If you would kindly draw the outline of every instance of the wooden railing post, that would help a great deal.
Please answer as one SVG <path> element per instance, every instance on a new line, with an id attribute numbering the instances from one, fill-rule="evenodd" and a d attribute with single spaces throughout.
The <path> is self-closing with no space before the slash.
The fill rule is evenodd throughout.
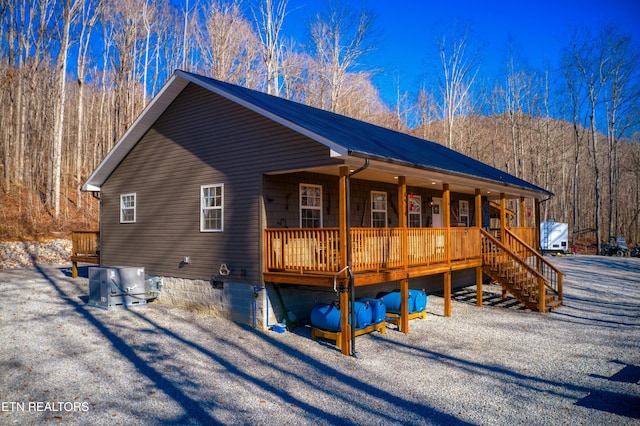
<path id="1" fill-rule="evenodd" d="M 557 274 L 558 283 L 557 285 L 558 299 L 561 303 L 563 300 L 563 277 L 562 273 L 558 273 L 560 274 Z"/>

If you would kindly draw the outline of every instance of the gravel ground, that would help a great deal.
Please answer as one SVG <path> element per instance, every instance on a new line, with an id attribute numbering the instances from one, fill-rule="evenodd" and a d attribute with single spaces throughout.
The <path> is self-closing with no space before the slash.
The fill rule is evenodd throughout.
<path id="1" fill-rule="evenodd" d="M 0 271 L 0 424 L 202 424 L 293 425 L 344 424 L 499 424 L 508 425 L 609 424 L 640 425 L 640 259 L 581 256 L 551 259 L 564 271 L 565 305 L 550 314 L 536 314 L 520 307 L 512 298 L 502 301 L 498 286 L 485 285 L 484 308 L 475 307 L 475 287 L 455 292 L 451 319 L 443 317 L 443 298 L 429 294 L 427 320 L 412 320 L 408 336 L 390 327 L 386 335 L 375 333 L 356 338 L 358 358 L 342 356 L 332 344 L 310 340 L 310 328 L 301 326 L 291 333 L 262 332 L 226 320 L 155 303 L 128 309 L 101 310 L 87 305 L 87 279 L 71 279 L 69 269 L 45 266 Z"/>

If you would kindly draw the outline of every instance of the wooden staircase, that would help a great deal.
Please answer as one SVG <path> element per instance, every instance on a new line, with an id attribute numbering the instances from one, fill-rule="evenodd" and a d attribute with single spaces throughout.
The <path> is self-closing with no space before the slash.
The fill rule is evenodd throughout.
<path id="1" fill-rule="evenodd" d="M 534 311 L 543 312 L 548 312 L 557 307 L 562 305 L 562 273 L 552 265 L 539 253 L 528 245 L 506 228 L 502 239 L 497 238 L 485 230 L 481 230 L 482 239 L 483 267 L 484 272 L 502 286 L 503 297 L 510 293 L 528 308 Z"/>

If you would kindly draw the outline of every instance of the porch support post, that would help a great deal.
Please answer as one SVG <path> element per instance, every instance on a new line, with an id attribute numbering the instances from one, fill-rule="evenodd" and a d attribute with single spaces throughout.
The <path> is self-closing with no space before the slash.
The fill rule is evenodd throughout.
<path id="1" fill-rule="evenodd" d="M 525 228 L 527 227 L 526 212 L 526 206 L 525 197 L 521 196 L 520 198 L 519 211 L 520 220 L 519 221 L 519 226 Z"/>
<path id="2" fill-rule="evenodd" d="M 541 251 L 540 242 L 540 229 L 541 219 L 540 208 L 541 206 L 540 199 L 535 199 L 534 225 L 535 230 L 534 233 L 535 243 L 534 247 L 539 251 Z M 598 246 L 599 248 L 599 241 Z"/>
<path id="3" fill-rule="evenodd" d="M 403 265 L 405 272 L 408 268 L 408 250 L 407 243 L 408 245 L 407 224 L 407 199 L 406 176 L 398 176 L 398 205 L 399 227 L 402 233 L 402 251 Z"/>
<path id="4" fill-rule="evenodd" d="M 350 344 L 351 332 L 349 322 L 349 296 L 348 287 L 343 283 L 341 283 L 339 294 L 341 328 L 340 343 L 341 351 L 343 355 L 350 355 Z"/>
<path id="5" fill-rule="evenodd" d="M 344 268 L 347 264 L 347 213 L 347 177 L 349 173 L 349 168 L 345 166 L 340 166 L 339 189 L 339 262 L 340 268 Z M 340 347 L 343 355 L 350 355 L 350 340 L 351 332 L 349 322 L 349 296 L 347 284 L 342 284 L 340 290 L 339 296 L 341 325 Z M 348 275 L 346 274 L 341 278 L 348 281 Z"/>
<path id="6" fill-rule="evenodd" d="M 444 273 L 444 317 L 451 317 L 451 296 L 452 298 L 451 291 L 452 293 L 451 286 L 451 272 L 449 271 Z"/>
<path id="7" fill-rule="evenodd" d="M 345 166 L 340 166 L 339 189 L 339 264 L 340 268 L 344 268 L 347 264 L 347 213 L 347 190 L 346 186 L 347 177 L 349 173 L 349 168 Z"/>
<path id="8" fill-rule="evenodd" d="M 445 231 L 445 254 L 448 265 L 451 266 L 451 250 L 450 246 L 451 242 L 450 233 L 451 216 L 450 193 L 449 184 L 443 182 L 443 210 L 444 212 L 443 219 Z M 444 317 L 451 317 L 451 274 L 450 270 L 444 274 Z"/>
<path id="9" fill-rule="evenodd" d="M 500 193 L 500 234 L 502 243 L 505 244 L 506 240 L 507 217 L 506 206 L 506 197 L 505 193 Z"/>
<path id="10" fill-rule="evenodd" d="M 506 235 L 507 222 L 506 201 L 506 197 L 505 193 L 500 193 L 500 231 L 501 241 L 503 245 L 506 245 L 507 240 Z M 502 299 L 507 299 L 507 294 L 506 289 L 502 286 Z"/>
<path id="11" fill-rule="evenodd" d="M 481 228 L 482 226 L 482 203 L 481 190 L 479 189 L 475 189 L 475 219 L 476 227 Z"/>
<path id="12" fill-rule="evenodd" d="M 400 281 L 401 303 L 400 309 L 401 308 L 400 330 L 407 335 L 409 332 L 409 326 L 408 291 L 408 251 L 407 246 L 408 242 L 407 227 L 407 201 L 406 176 L 398 176 L 398 211 L 399 227 L 402 234 L 402 252 L 403 266 L 406 276 L 406 278 Z"/>
<path id="13" fill-rule="evenodd" d="M 483 287 L 482 289 L 483 283 L 482 279 L 483 277 L 483 270 L 482 266 L 478 266 L 480 267 L 476 267 L 476 303 L 480 308 L 483 304 Z M 482 204 L 481 189 L 475 189 L 475 219 L 476 227 L 482 228 Z"/>
<path id="14" fill-rule="evenodd" d="M 536 248 L 538 252 L 541 252 L 540 237 L 541 212 L 541 203 L 539 199 L 536 199 L 535 202 L 534 225 L 535 229 L 534 234 L 535 237 L 534 248 Z M 536 267 L 538 272 L 542 272 L 542 263 L 540 259 L 536 256 Z"/>
<path id="15" fill-rule="evenodd" d="M 479 308 L 483 306 L 483 269 L 480 265 L 479 267 L 476 267 L 476 304 Z"/>

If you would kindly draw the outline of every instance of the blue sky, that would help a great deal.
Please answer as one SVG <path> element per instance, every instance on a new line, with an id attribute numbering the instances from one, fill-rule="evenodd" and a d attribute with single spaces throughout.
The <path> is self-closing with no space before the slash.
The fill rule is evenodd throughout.
<path id="1" fill-rule="evenodd" d="M 619 26 L 621 30 L 632 33 L 636 44 L 640 44 L 640 0 L 586 0 L 579 2 L 540 0 L 532 2 L 516 0 L 506 1 L 472 1 L 368 0 L 365 5 L 377 14 L 377 25 L 381 42 L 375 53 L 366 59 L 366 65 L 384 71 L 373 79 L 386 102 L 390 104 L 395 103 L 396 81 L 399 75 L 401 92 L 415 92 L 426 75 L 440 71 L 435 44 L 436 29 L 438 25 L 456 20 L 470 24 L 477 40 L 487 47 L 481 71 L 484 76 L 496 76 L 502 69 L 507 41 L 512 39 L 528 65 L 542 70 L 547 62 L 553 67 L 558 61 L 562 45 L 572 28 L 586 26 L 596 30 L 604 23 L 611 23 Z M 283 31 L 285 37 L 292 37 L 303 44 L 308 42 L 306 25 L 310 18 L 317 10 L 326 8 L 326 0 L 289 0 L 287 17 Z M 363 3 L 359 0 L 342 0 L 358 9 Z"/>

